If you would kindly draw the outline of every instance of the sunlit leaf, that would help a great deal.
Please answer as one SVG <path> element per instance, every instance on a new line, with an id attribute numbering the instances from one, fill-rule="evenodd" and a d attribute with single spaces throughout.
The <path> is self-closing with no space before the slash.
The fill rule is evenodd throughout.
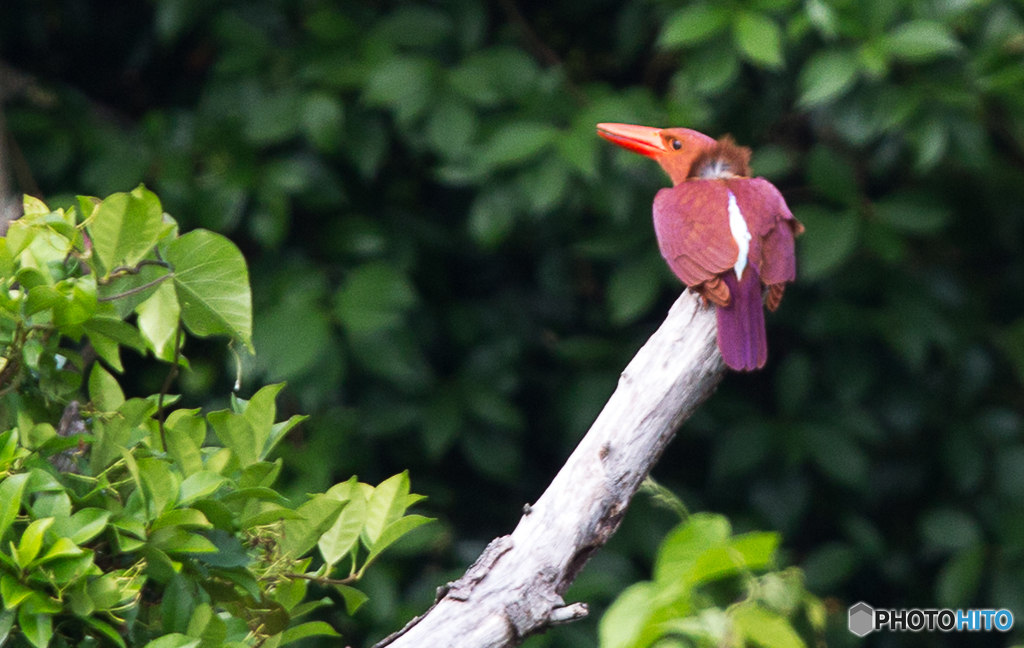
<path id="1" fill-rule="evenodd" d="M 805 644 L 784 616 L 755 603 L 744 603 L 737 606 L 731 611 L 730 615 L 734 622 L 734 626 L 738 632 L 753 644 L 767 648 L 805 648 Z"/>
<path id="2" fill-rule="evenodd" d="M 237 247 L 223 236 L 204 230 L 195 230 L 174 241 L 168 246 L 167 260 L 174 268 L 174 281 L 183 321 L 191 332 L 200 336 L 223 334 L 236 338 L 251 349 L 252 315 L 251 294 L 246 263 Z"/>
<path id="3" fill-rule="evenodd" d="M 92 241 L 93 248 L 108 272 L 122 265 L 131 266 L 139 262 L 155 245 L 162 229 L 162 209 L 159 199 L 151 192 L 141 186 L 128 193 L 116 193 L 105 199 L 94 212 L 88 228 Z"/>

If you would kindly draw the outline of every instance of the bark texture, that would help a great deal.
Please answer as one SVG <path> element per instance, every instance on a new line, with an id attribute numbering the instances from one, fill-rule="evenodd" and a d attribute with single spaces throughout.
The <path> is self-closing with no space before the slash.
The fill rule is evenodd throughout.
<path id="1" fill-rule="evenodd" d="M 677 428 L 716 387 L 725 371 L 716 343 L 715 309 L 702 306 L 700 298 L 686 290 L 673 306 L 665 321 L 627 366 L 615 391 L 588 432 L 539 500 L 528 507 L 513 533 L 494 539 L 462 578 L 440 589 L 435 606 L 375 647 L 406 648 L 416 647 L 491 648 L 518 646 L 528 635 L 587 616 L 585 603 L 568 604 L 561 598 L 588 560 L 615 532 L 633 495 L 674 435 Z"/>

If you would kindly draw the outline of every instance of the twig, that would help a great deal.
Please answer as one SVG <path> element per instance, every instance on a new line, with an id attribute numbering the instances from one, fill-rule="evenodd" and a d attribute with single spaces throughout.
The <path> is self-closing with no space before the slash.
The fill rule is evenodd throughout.
<path id="1" fill-rule="evenodd" d="M 145 291 L 161 283 L 171 277 L 174 273 L 168 273 L 146 283 L 118 294 L 100 297 L 96 300 L 99 302 L 108 302 L 134 295 Z"/>
<path id="2" fill-rule="evenodd" d="M 453 648 L 511 648 L 522 643 L 527 636 L 585 616 L 587 608 L 580 604 L 566 605 L 562 597 L 591 556 L 605 544 L 618 527 L 631 498 L 672 438 L 678 426 L 714 391 L 725 370 L 715 342 L 716 328 L 714 310 L 701 305 L 699 298 L 687 292 L 677 300 L 664 323 L 627 366 L 616 390 L 589 431 L 540 499 L 527 510 L 512 534 L 495 540 L 464 577 L 439 591 L 438 600 L 430 610 L 375 647 L 407 648 L 425 646 Z"/>
<path id="3" fill-rule="evenodd" d="M 119 266 L 113 269 L 106 278 L 96 281 L 102 285 L 106 285 L 119 278 L 130 275 L 136 275 L 140 273 L 143 267 L 150 266 L 157 266 L 172 270 L 171 265 L 164 260 L 143 259 L 134 266 Z"/>
<path id="4" fill-rule="evenodd" d="M 290 572 L 283 575 L 286 577 L 292 579 L 304 579 L 323 585 L 348 585 L 357 581 L 358 579 L 352 576 L 341 579 L 336 579 L 325 577 L 312 576 L 307 574 L 293 573 Z"/>

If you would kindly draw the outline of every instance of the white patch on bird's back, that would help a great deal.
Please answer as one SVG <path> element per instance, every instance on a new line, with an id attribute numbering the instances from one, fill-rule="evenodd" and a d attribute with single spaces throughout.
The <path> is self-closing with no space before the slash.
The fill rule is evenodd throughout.
<path id="1" fill-rule="evenodd" d="M 730 191 L 728 191 L 729 205 L 728 203 L 729 224 L 732 235 L 739 249 L 739 251 L 734 268 L 738 280 L 741 280 L 741 275 L 747 264 L 749 251 L 749 246 L 752 236 L 737 203 L 735 195 Z"/>

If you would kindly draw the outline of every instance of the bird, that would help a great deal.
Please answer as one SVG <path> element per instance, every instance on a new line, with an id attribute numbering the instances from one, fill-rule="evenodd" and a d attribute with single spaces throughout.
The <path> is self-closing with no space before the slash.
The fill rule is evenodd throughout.
<path id="1" fill-rule="evenodd" d="M 674 185 L 658 191 L 653 204 L 654 228 L 661 253 L 676 276 L 708 304 L 716 306 L 717 344 L 726 366 L 739 372 L 763 368 L 768 358 L 764 306 L 773 312 L 779 307 L 786 285 L 796 279 L 795 239 L 805 228 L 793 215 L 778 189 L 766 179 L 750 177 L 750 149 L 736 144 L 729 134 L 717 139 L 688 128 L 658 128 L 616 123 L 599 123 L 596 132 L 606 140 L 657 161 Z"/>

